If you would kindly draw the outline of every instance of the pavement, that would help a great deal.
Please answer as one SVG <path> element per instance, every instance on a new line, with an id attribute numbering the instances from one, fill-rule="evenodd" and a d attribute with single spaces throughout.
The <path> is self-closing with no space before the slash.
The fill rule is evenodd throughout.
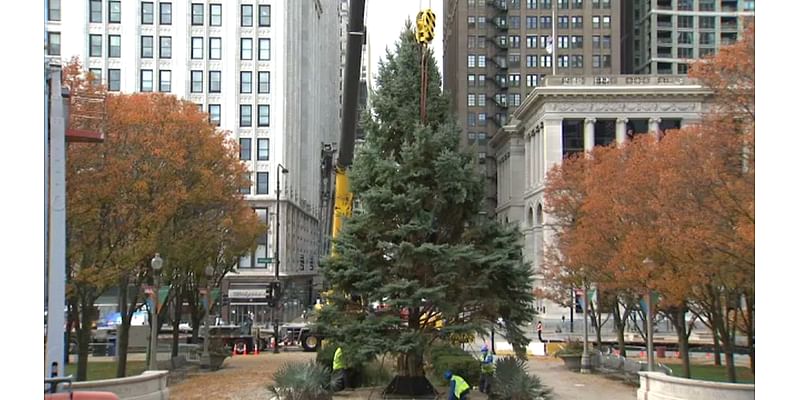
<path id="1" fill-rule="evenodd" d="M 553 389 L 553 400 L 636 400 L 636 388 L 602 376 L 598 374 L 582 374 L 570 371 L 565 368 L 561 360 L 548 357 L 531 357 L 526 364 L 528 372 L 539 377 L 543 384 Z"/>

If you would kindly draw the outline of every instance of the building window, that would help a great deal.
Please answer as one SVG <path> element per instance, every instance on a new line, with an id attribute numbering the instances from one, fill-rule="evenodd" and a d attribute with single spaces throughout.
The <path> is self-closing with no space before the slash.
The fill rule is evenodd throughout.
<path id="1" fill-rule="evenodd" d="M 478 113 L 477 118 L 478 116 L 478 126 L 486 126 L 487 114 L 488 113 Z"/>
<path id="2" fill-rule="evenodd" d="M 559 10 L 560 9 L 568 9 L 569 7 L 569 0 L 558 0 L 557 2 Z"/>
<path id="3" fill-rule="evenodd" d="M 252 127 L 252 105 L 246 105 L 242 104 L 244 105 L 240 105 L 239 116 L 240 116 L 239 127 Z"/>
<path id="4" fill-rule="evenodd" d="M 478 87 L 485 87 L 486 83 L 486 78 L 485 74 L 479 74 L 478 77 Z"/>
<path id="5" fill-rule="evenodd" d="M 103 81 L 103 70 L 99 68 L 89 68 L 89 70 L 91 77 L 88 79 L 91 79 L 92 83 L 92 85 L 99 85 L 104 82 Z"/>
<path id="6" fill-rule="evenodd" d="M 486 29 L 486 17 L 485 17 L 481 15 L 481 16 L 478 17 L 478 29 Z"/>
<path id="7" fill-rule="evenodd" d="M 558 28 L 561 29 L 569 29 L 569 17 L 567 16 L 559 16 L 558 19 Z"/>
<path id="8" fill-rule="evenodd" d="M 209 71 L 209 93 L 221 93 L 221 71 Z"/>
<path id="9" fill-rule="evenodd" d="M 251 138 L 240 138 L 239 141 L 240 148 L 239 149 L 239 159 L 243 161 L 251 161 Z M 249 194 L 249 189 L 248 192 Z"/>
<path id="10" fill-rule="evenodd" d="M 270 109 L 270 105 L 258 105 L 258 127 L 268 127 L 269 125 Z"/>
<path id="11" fill-rule="evenodd" d="M 689 11 L 693 10 L 693 0 L 678 0 L 678 10 L 684 10 Z"/>
<path id="12" fill-rule="evenodd" d="M 592 58 L 592 67 L 596 69 L 599 68 L 600 68 L 600 56 L 598 55 L 593 55 Z"/>
<path id="13" fill-rule="evenodd" d="M 509 38 L 509 47 L 512 48 L 519 48 L 520 46 L 520 37 L 517 35 L 510 35 Z"/>
<path id="14" fill-rule="evenodd" d="M 221 14 L 222 14 L 222 4 L 209 4 L 210 14 L 210 26 L 221 26 L 222 24 Z"/>
<path id="15" fill-rule="evenodd" d="M 514 10 L 518 10 L 520 7 L 520 0 L 507 0 L 509 1 L 509 5 L 508 8 Z"/>
<path id="16" fill-rule="evenodd" d="M 693 28 L 694 26 L 694 17 L 692 16 L 678 16 L 678 27 L 681 28 Z"/>
<path id="17" fill-rule="evenodd" d="M 714 29 L 716 25 L 715 20 L 716 22 L 716 17 L 706 17 L 703 16 L 699 17 L 699 23 L 700 29 Z"/>
<path id="18" fill-rule="evenodd" d="M 270 71 L 258 71 L 258 93 L 262 94 L 263 93 L 270 93 Z"/>
<path id="19" fill-rule="evenodd" d="M 269 160 L 269 138 L 259 138 L 257 141 L 257 159 L 262 161 Z"/>
<path id="20" fill-rule="evenodd" d="M 140 92 L 153 92 L 153 71 L 148 69 L 144 69 L 140 71 Z"/>
<path id="21" fill-rule="evenodd" d="M 520 67 L 520 63 L 521 57 L 519 54 L 513 54 L 508 56 L 508 66 L 511 68 L 518 68 Z"/>
<path id="22" fill-rule="evenodd" d="M 108 38 L 109 43 L 108 50 L 108 58 L 119 58 L 121 55 L 121 35 L 109 35 Z"/>
<path id="23" fill-rule="evenodd" d="M 485 68 L 486 66 L 486 56 L 484 55 L 479 55 L 478 58 L 478 67 L 481 68 Z"/>
<path id="24" fill-rule="evenodd" d="M 602 19 L 602 25 L 603 29 L 610 29 L 611 27 L 611 17 L 609 16 L 603 16 Z"/>
<path id="25" fill-rule="evenodd" d="M 199 70 L 191 70 L 191 93 L 203 93 L 203 71 Z"/>
<path id="26" fill-rule="evenodd" d="M 252 93 L 252 71 L 240 71 L 240 93 L 247 94 Z"/>
<path id="27" fill-rule="evenodd" d="M 529 9 L 536 9 L 538 0 L 526 0 L 526 7 Z"/>
<path id="28" fill-rule="evenodd" d="M 526 75 L 526 85 L 529 87 L 536 87 L 538 82 L 538 76 L 535 74 L 530 74 Z"/>
<path id="29" fill-rule="evenodd" d="M 476 117 L 476 113 L 468 113 L 467 116 L 467 125 L 471 127 L 472 127 L 476 126 L 477 122 Z"/>
<path id="30" fill-rule="evenodd" d="M 558 38 L 558 48 L 563 49 L 569 48 L 569 36 L 563 36 L 559 35 Z"/>
<path id="31" fill-rule="evenodd" d="M 108 81 L 108 91 L 120 91 L 121 78 L 121 74 L 120 69 L 109 69 L 107 77 Z"/>
<path id="32" fill-rule="evenodd" d="M 510 16 L 509 19 L 509 25 L 510 29 L 520 29 L 520 16 Z"/>
<path id="33" fill-rule="evenodd" d="M 48 6 L 47 15 L 48 21 L 61 21 L 61 0 L 48 0 Z"/>
<path id="34" fill-rule="evenodd" d="M 468 16 L 467 19 L 467 25 L 468 29 L 474 29 L 476 26 L 476 20 L 474 16 Z"/>
<path id="35" fill-rule="evenodd" d="M 271 54 L 271 40 L 268 38 L 259 38 L 259 54 L 258 56 L 259 60 L 270 60 Z"/>
<path id="36" fill-rule="evenodd" d="M 168 2 L 159 2 L 160 11 L 159 18 L 159 23 L 163 25 L 171 25 L 172 19 L 172 3 Z"/>
<path id="37" fill-rule="evenodd" d="M 611 36 L 609 35 L 604 35 L 602 38 L 602 45 L 604 49 L 611 49 Z"/>
<path id="38" fill-rule="evenodd" d="M 593 35 L 592 38 L 592 48 L 595 49 L 600 49 L 601 37 L 600 35 Z"/>
<path id="39" fill-rule="evenodd" d="M 201 37 L 192 37 L 192 48 L 191 59 L 203 59 L 203 45 L 204 39 Z"/>
<path id="40" fill-rule="evenodd" d="M 543 49 L 547 49 L 550 44 L 550 36 L 548 35 L 543 35 L 539 36 L 539 47 Z"/>
<path id="41" fill-rule="evenodd" d="M 550 29 L 552 26 L 552 17 L 548 16 L 544 16 L 540 17 L 540 28 L 543 29 Z"/>
<path id="42" fill-rule="evenodd" d="M 243 27 L 253 27 L 253 5 L 241 5 L 241 21 L 240 25 Z"/>
<path id="43" fill-rule="evenodd" d="M 171 92 L 171 70 L 159 70 L 159 92 Z"/>
<path id="44" fill-rule="evenodd" d="M 257 179 L 256 186 L 256 194 L 268 194 L 268 172 L 256 172 Z"/>
<path id="45" fill-rule="evenodd" d="M 583 29 L 583 17 L 581 16 L 573 16 L 572 19 L 572 25 L 573 29 Z"/>
<path id="46" fill-rule="evenodd" d="M 713 32 L 700 32 L 699 35 L 699 44 L 702 45 L 709 45 L 713 46 L 715 43 L 715 33 Z"/>
<path id="47" fill-rule="evenodd" d="M 476 84 L 475 79 L 475 75 L 473 74 L 468 74 L 467 80 L 468 82 L 468 87 L 474 87 Z"/>
<path id="48" fill-rule="evenodd" d="M 215 37 L 217 38 L 213 37 L 209 39 L 209 58 L 212 60 L 221 60 L 221 38 Z"/>
<path id="49" fill-rule="evenodd" d="M 542 10 L 543 9 L 550 9 L 551 7 L 552 0 L 540 0 Z"/>
<path id="50" fill-rule="evenodd" d="M 192 11 L 192 25 L 198 26 L 202 26 L 204 24 L 203 19 L 204 21 L 204 5 L 202 4 L 192 3 L 191 7 Z"/>
<path id="51" fill-rule="evenodd" d="M 467 100 L 468 106 L 469 107 L 473 107 L 476 105 L 476 101 L 475 94 L 470 93 L 467 97 L 468 97 L 468 102 Z"/>
<path id="52" fill-rule="evenodd" d="M 572 48 L 577 49 L 582 49 L 583 47 L 583 36 L 572 36 L 571 38 L 572 44 Z"/>
<path id="53" fill-rule="evenodd" d="M 103 22 L 103 0 L 89 0 L 89 22 Z"/>
<path id="54" fill-rule="evenodd" d="M 691 48 L 687 48 L 679 47 L 677 50 L 677 54 L 678 58 L 693 58 L 693 49 Z"/>
<path id="55" fill-rule="evenodd" d="M 559 68 L 569 68 L 569 56 L 567 55 L 559 55 L 557 58 L 557 64 Z"/>
<path id="56" fill-rule="evenodd" d="M 592 19 L 592 28 L 595 29 L 600 29 L 600 16 L 593 16 Z"/>
<path id="57" fill-rule="evenodd" d="M 548 55 L 544 55 L 540 56 L 540 67 L 545 68 L 550 68 L 552 64 L 552 56 Z"/>
<path id="58" fill-rule="evenodd" d="M 678 43 L 681 44 L 693 44 L 693 33 L 691 32 L 679 32 L 678 37 Z"/>
<path id="59" fill-rule="evenodd" d="M 61 54 L 60 37 L 60 32 L 47 32 L 47 43 L 48 41 L 47 54 L 50 55 L 57 56 Z"/>
<path id="60" fill-rule="evenodd" d="M 574 68 L 582 69 L 583 67 L 583 55 L 572 55 L 571 58 L 571 67 Z"/>
<path id="61" fill-rule="evenodd" d="M 252 38 L 241 38 L 240 43 L 240 56 L 241 60 L 252 60 Z"/>
<path id="62" fill-rule="evenodd" d="M 526 19 L 526 28 L 529 29 L 536 29 L 538 25 L 538 18 L 535 16 L 527 16 Z"/>
<path id="63" fill-rule="evenodd" d="M 221 122 L 221 105 L 217 104 L 208 104 L 209 116 L 209 120 L 211 124 L 216 126 L 220 126 Z"/>
<path id="64" fill-rule="evenodd" d="M 486 105 L 486 95 L 483 93 L 477 95 L 477 103 L 479 107 L 485 107 Z"/>
<path id="65" fill-rule="evenodd" d="M 89 35 L 90 46 L 90 50 L 89 57 L 102 57 L 102 35 Z"/>
<path id="66" fill-rule="evenodd" d="M 122 19 L 122 7 L 119 1 L 108 1 L 108 24 L 118 24 Z M 101 20 L 96 22 L 102 22 Z"/>
<path id="67" fill-rule="evenodd" d="M 141 36 L 141 45 L 140 58 L 153 58 L 153 36 Z"/>
<path id="68" fill-rule="evenodd" d="M 520 85 L 520 74 L 516 73 L 513 73 L 508 75 L 508 83 L 509 87 L 519 87 Z"/>
<path id="69" fill-rule="evenodd" d="M 171 36 L 159 36 L 160 42 L 159 57 L 166 59 L 171 59 Z"/>
<path id="70" fill-rule="evenodd" d="M 263 27 L 267 27 L 271 26 L 271 5 L 259 5 L 259 26 Z"/>
<path id="71" fill-rule="evenodd" d="M 142 6 L 141 11 L 141 25 L 150 25 L 154 23 L 154 3 L 150 2 L 142 2 L 141 5 Z"/>
<path id="72" fill-rule="evenodd" d="M 248 195 L 251 194 L 252 178 L 252 177 L 251 173 L 245 173 L 244 175 L 244 179 L 246 182 L 244 186 L 240 188 L 240 189 L 239 193 Z M 240 263 L 240 266 L 244 267 L 245 266 Z"/>
<path id="73" fill-rule="evenodd" d="M 476 65 L 476 56 L 474 55 L 468 55 L 468 63 L 467 63 L 469 68 L 474 68 Z"/>

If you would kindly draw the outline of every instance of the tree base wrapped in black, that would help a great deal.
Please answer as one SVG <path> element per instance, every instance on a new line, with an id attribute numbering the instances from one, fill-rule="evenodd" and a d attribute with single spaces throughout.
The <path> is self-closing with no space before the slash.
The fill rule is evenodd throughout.
<path id="1" fill-rule="evenodd" d="M 395 376 L 383 392 L 383 399 L 400 399 L 413 397 L 415 399 L 435 399 L 438 393 L 425 376 Z"/>

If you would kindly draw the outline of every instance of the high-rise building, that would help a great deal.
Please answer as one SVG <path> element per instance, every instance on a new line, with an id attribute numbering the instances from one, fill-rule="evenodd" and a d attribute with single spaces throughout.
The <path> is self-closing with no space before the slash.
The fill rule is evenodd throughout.
<path id="1" fill-rule="evenodd" d="M 745 27 L 746 19 L 754 17 L 755 7 L 755 0 L 633 0 L 624 2 L 622 25 L 622 73 L 641 74 L 687 74 L 689 61 L 715 54 L 723 46 L 735 43 L 741 35 Z"/>
<path id="2" fill-rule="evenodd" d="M 534 88 L 540 85 L 546 75 L 585 75 L 618 74 L 620 70 L 620 1 L 606 0 L 444 0 L 444 88 L 452 94 L 453 107 L 464 135 L 462 142 L 465 146 L 475 146 L 481 170 L 487 177 L 486 213 L 490 216 L 495 215 L 495 210 L 502 205 L 496 194 L 496 162 L 488 141 Z"/>
<path id="3" fill-rule="evenodd" d="M 338 91 L 338 0 L 289 1 L 285 0 L 182 0 L 164 1 L 104 0 L 48 0 L 48 55 L 66 60 L 74 56 L 113 92 L 156 92 L 170 93 L 195 103 L 209 115 L 208 119 L 240 144 L 240 160 L 247 165 L 252 183 L 241 192 L 269 228 L 259 240 L 257 250 L 240 258 L 237 273 L 227 276 L 221 290 L 230 300 L 230 306 L 223 309 L 223 318 L 235 323 L 244 315 L 253 313 L 256 325 L 265 323 L 270 315 L 265 299 L 268 281 L 274 280 L 275 255 L 280 251 L 280 275 L 283 282 L 287 310 L 296 310 L 312 301 L 321 285 L 317 266 L 323 253 L 319 233 L 325 216 L 320 205 L 320 161 L 323 143 L 332 143 L 338 135 L 338 104 L 329 97 Z M 276 248 L 276 194 L 280 190 L 280 249 Z M 277 188 L 279 164 L 290 171 L 280 177 L 281 187 Z"/>

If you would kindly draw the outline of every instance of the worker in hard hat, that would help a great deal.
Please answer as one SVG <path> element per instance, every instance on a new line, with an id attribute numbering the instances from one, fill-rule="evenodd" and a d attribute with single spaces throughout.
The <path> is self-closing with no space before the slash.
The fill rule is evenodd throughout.
<path id="1" fill-rule="evenodd" d="M 448 400 L 467 400 L 467 394 L 470 388 L 469 384 L 461 377 L 452 373 L 452 371 L 448 370 L 444 373 L 444 379 L 449 382 Z"/>
<path id="2" fill-rule="evenodd" d="M 492 381 L 493 380 L 496 368 L 494 361 L 493 354 L 489 350 L 487 345 L 483 344 L 480 350 L 481 354 L 480 360 L 481 364 L 481 371 L 479 385 L 479 389 L 481 393 L 489 393 Z"/>

